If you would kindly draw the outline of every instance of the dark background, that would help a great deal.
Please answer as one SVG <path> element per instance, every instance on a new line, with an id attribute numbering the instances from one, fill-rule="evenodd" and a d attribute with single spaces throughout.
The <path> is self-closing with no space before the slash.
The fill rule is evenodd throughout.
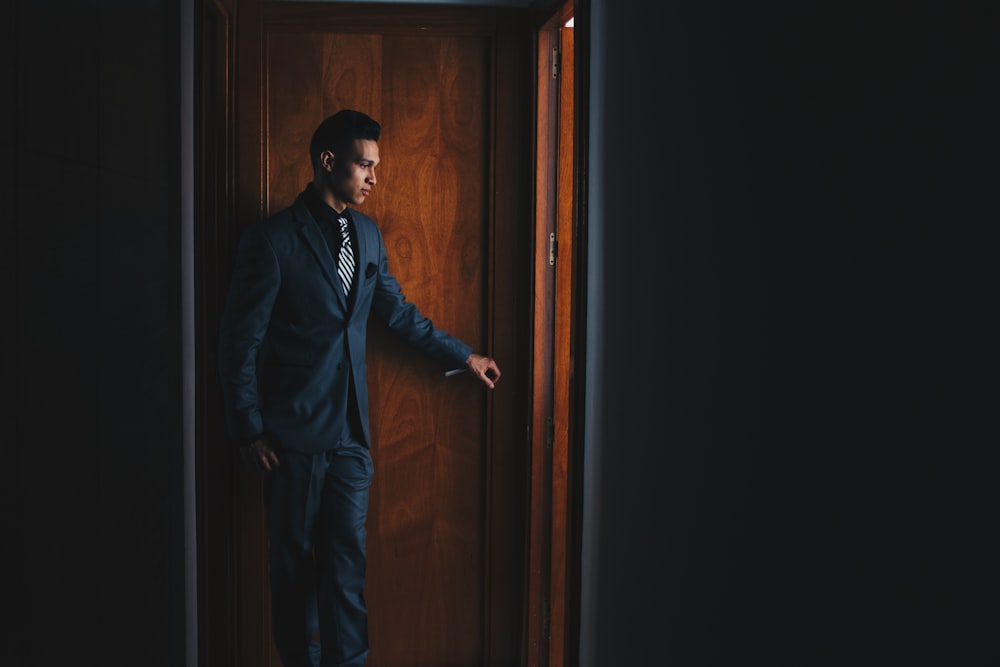
<path id="1" fill-rule="evenodd" d="M 995 393 L 992 380 L 995 243 L 988 240 L 996 223 L 996 94 L 995 9 L 958 4 L 861 2 L 607 3 L 603 21 L 606 50 L 594 67 L 604 72 L 603 158 L 602 206 L 590 216 L 604 221 L 603 300 L 603 377 L 597 377 L 600 441 L 589 461 L 601 492 L 591 523 L 599 529 L 591 625 L 583 625 L 599 665 L 776 665 L 999 664 L 997 636 Z"/>
<path id="2" fill-rule="evenodd" d="M 955 3 L 641 2 L 580 2 L 593 9 L 590 216 L 592 247 L 582 616 L 584 665 L 776 665 L 997 664 L 996 432 L 992 361 L 996 206 L 996 9 Z M 0 69 L 8 95 L 0 106 L 3 298 L 3 523 L 5 629 L 0 655 L 3 665 L 181 665 L 185 656 L 181 164 L 180 9 L 170 0 L 89 3 L 56 0 L 12 5 L 2 29 Z"/>

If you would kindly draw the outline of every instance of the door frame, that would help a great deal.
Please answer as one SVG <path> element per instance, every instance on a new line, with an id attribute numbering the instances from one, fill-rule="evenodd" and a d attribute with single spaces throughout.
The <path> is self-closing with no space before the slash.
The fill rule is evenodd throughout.
<path id="1" fill-rule="evenodd" d="M 586 30 L 588 11 L 586 0 L 563 0 L 537 16 L 535 34 L 534 270 L 532 443 L 530 483 L 528 597 L 524 667 L 567 667 L 578 664 L 580 530 L 582 511 L 582 411 L 579 407 L 584 396 L 586 261 L 587 34 Z M 573 17 L 575 28 L 562 27 Z"/>
<path id="2" fill-rule="evenodd" d="M 260 507 L 260 480 L 240 472 L 235 451 L 227 447 L 214 352 L 218 318 L 240 232 L 247 222 L 260 219 L 266 209 L 263 152 L 264 126 L 261 67 L 239 67 L 238 62 L 262 63 L 263 27 L 267 14 L 300 10 L 311 14 L 323 12 L 323 6 L 305 3 L 269 3 L 262 0 L 200 0 L 198 29 L 202 46 L 196 65 L 200 78 L 197 206 L 201 213 L 196 234 L 198 368 L 196 460 L 199 569 L 199 660 L 210 667 L 269 665 L 267 615 L 253 611 L 266 586 L 266 543 L 262 512 L 245 511 L 245 507 Z M 496 536 L 491 547 L 500 549 L 512 539 L 524 545 L 528 498 L 524 488 L 528 471 L 531 337 L 507 333 L 530 330 L 531 293 L 530 260 L 521 249 L 531 246 L 530 173 L 511 166 L 531 163 L 531 87 L 523 85 L 530 80 L 531 33 L 527 10 L 492 10 L 496 16 L 494 87 L 517 113 L 502 112 L 493 130 L 495 147 L 505 164 L 492 173 L 494 218 L 517 222 L 517 233 L 495 234 L 489 241 L 493 258 L 514 257 L 517 264 L 505 268 L 516 277 L 490 286 L 495 298 L 489 322 L 491 355 L 501 360 L 507 391 L 495 393 L 491 412 L 515 415 L 513 420 L 490 419 L 488 443 L 517 444 L 517 456 L 504 455 L 502 465 L 494 469 L 489 483 L 512 498 L 517 516 L 512 521 L 507 507 L 487 515 L 488 530 Z M 524 646 L 523 620 L 526 592 L 526 556 L 516 562 L 498 558 L 486 573 L 487 609 L 513 601 L 520 618 L 488 613 L 484 651 L 481 665 L 510 665 L 506 656 Z M 382 19 L 386 13 L 354 3 L 339 10 Z M 449 8 L 464 15 L 486 12 L 481 8 Z M 225 99 L 213 105 L 206 102 L 224 88 Z M 437 8 L 435 16 L 449 11 Z"/>
<path id="3" fill-rule="evenodd" d="M 572 98 L 571 229 L 558 229 L 560 276 L 539 263 L 548 261 L 548 234 L 557 232 L 555 201 L 536 191 L 526 207 L 511 203 L 509 214 L 535 220 L 525 238 L 507 241 L 534 249 L 529 272 L 533 295 L 544 297 L 526 310 L 515 298 L 503 315 L 512 319 L 511 326 L 532 317 L 534 329 L 551 333 L 523 343 L 531 349 L 511 349 L 507 369 L 530 374 L 525 463 L 530 473 L 524 500 L 528 534 L 524 568 L 524 620 L 521 635 L 523 667 L 564 667 L 578 664 L 582 487 L 582 427 L 583 419 L 587 224 L 586 173 L 588 110 L 588 0 L 569 0 L 532 15 L 527 44 L 509 37 L 497 48 L 528 51 L 535 61 L 535 154 L 521 156 L 536 166 L 527 178 L 539 181 L 555 173 L 558 151 L 551 142 L 557 138 L 560 117 L 551 99 L 557 88 L 541 75 L 549 73 L 553 31 L 571 14 L 575 21 Z M 261 170 L 238 169 L 235 146 L 256 146 L 261 140 L 261 118 L 237 125 L 235 112 L 240 96 L 260 96 L 260 82 L 236 67 L 236 58 L 261 58 L 259 27 L 263 9 L 261 0 L 201 0 L 197 7 L 198 134 L 196 260 L 196 334 L 198 338 L 197 436 L 199 628 L 199 663 L 215 667 L 227 667 L 258 647 L 248 645 L 246 622 L 263 632 L 263 623 L 240 617 L 240 561 L 234 552 L 241 531 L 260 527 L 240 525 L 239 499 L 256 490 L 241 488 L 234 456 L 217 446 L 223 435 L 214 352 L 218 313 L 239 232 L 238 219 L 263 212 Z M 498 71 L 508 89 L 522 90 L 516 57 L 512 66 Z M 557 281 L 563 291 L 569 281 L 569 308 L 555 306 Z M 519 185 L 510 174 L 496 184 L 498 192 L 513 192 Z M 496 128 L 499 138 L 532 124 L 515 119 L 511 126 Z M 553 381 L 557 375 L 570 381 L 557 391 Z"/>

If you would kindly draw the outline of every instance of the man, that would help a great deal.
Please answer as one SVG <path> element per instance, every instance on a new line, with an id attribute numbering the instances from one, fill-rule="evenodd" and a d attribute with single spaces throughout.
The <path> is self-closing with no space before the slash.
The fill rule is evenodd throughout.
<path id="1" fill-rule="evenodd" d="M 374 316 L 397 335 L 448 368 L 463 367 L 492 390 L 501 373 L 495 361 L 434 326 L 405 296 L 389 269 L 381 232 L 373 219 L 354 209 L 363 203 L 375 185 L 380 124 L 361 112 L 345 109 L 321 122 L 309 145 L 314 178 L 291 206 L 245 230 L 220 325 L 220 364 L 229 432 L 240 445 L 243 462 L 264 472 L 264 500 L 268 537 L 273 634 L 284 667 L 356 667 L 364 664 L 368 652 L 367 613 L 363 592 L 366 562 L 365 527 L 372 470 L 365 357 L 368 319 Z"/>

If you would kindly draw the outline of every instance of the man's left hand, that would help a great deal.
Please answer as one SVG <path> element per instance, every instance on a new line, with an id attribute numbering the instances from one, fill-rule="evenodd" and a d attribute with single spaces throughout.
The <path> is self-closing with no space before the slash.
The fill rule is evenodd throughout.
<path id="1" fill-rule="evenodd" d="M 471 373 L 484 384 L 489 388 L 493 389 L 501 374 L 500 370 L 494 359 L 472 352 L 466 361 L 466 365 Z"/>

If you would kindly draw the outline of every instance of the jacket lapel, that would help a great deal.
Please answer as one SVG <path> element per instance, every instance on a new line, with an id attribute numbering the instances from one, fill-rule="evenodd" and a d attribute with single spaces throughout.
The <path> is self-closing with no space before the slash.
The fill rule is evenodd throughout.
<path id="1" fill-rule="evenodd" d="M 304 202 L 300 199 L 296 201 L 295 212 L 295 218 L 299 226 L 299 234 L 312 252 L 320 266 L 326 278 L 337 297 L 339 303 L 346 310 L 347 306 L 345 296 L 336 269 L 336 265 L 328 244 L 321 231 L 318 223 L 314 219 Z"/>

